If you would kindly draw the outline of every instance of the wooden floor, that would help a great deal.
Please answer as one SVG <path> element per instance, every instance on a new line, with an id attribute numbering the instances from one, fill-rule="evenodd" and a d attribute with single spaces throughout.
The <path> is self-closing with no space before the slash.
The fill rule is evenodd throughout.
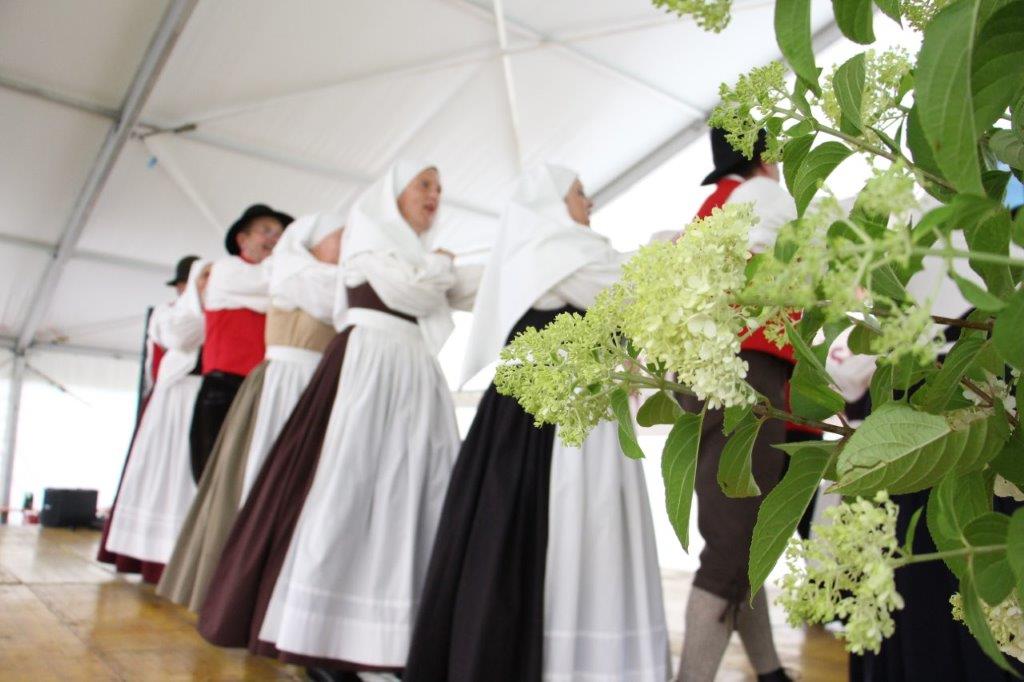
<path id="1" fill-rule="evenodd" d="M 35 526 L 0 526 L 0 680 L 46 681 L 51 680 L 304 680 L 302 670 L 235 651 L 216 648 L 204 642 L 195 632 L 193 615 L 155 596 L 151 587 L 140 583 L 137 577 L 120 576 L 94 560 L 99 535 L 95 532 L 39 528 Z M 832 636 L 820 630 L 800 631 L 787 627 L 781 613 L 773 606 L 776 642 L 785 666 L 807 682 L 845 680 L 846 654 Z M 690 577 L 679 572 L 665 574 L 666 603 L 675 660 L 679 656 L 683 610 Z M 754 679 L 738 640 L 734 636 L 718 679 L 728 681 Z"/>

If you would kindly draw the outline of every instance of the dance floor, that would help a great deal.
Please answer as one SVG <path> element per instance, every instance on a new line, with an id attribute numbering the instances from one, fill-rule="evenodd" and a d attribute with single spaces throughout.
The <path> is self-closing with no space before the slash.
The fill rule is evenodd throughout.
<path id="1" fill-rule="evenodd" d="M 152 587 L 141 583 L 137 577 L 117 575 L 111 568 L 94 560 L 99 533 L 85 530 L 41 529 L 37 526 L 0 526 L 0 680 L 48 681 L 53 680 L 304 680 L 303 670 L 207 644 L 194 631 L 194 615 L 155 596 Z M 782 612 L 773 606 L 774 634 L 784 665 L 806 682 L 842 680 L 846 675 L 846 656 L 839 642 L 820 629 L 798 630 L 786 626 Z M 664 580 L 674 660 L 678 658 L 682 637 L 682 617 L 690 576 L 680 572 L 666 572 Z M 718 679 L 727 682 L 754 679 L 738 639 L 734 636 Z"/>

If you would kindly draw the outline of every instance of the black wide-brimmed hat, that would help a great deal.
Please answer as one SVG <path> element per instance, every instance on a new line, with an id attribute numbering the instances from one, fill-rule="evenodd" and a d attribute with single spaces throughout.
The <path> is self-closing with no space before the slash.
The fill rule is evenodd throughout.
<path id="1" fill-rule="evenodd" d="M 198 256 L 193 255 L 189 255 L 180 259 L 176 265 L 174 277 L 165 283 L 169 286 L 175 286 L 179 284 L 183 284 L 188 281 L 190 270 L 194 262 L 198 260 Z"/>
<path id="2" fill-rule="evenodd" d="M 750 161 L 739 151 L 735 150 L 727 140 L 725 131 L 712 127 L 710 135 L 714 166 L 714 170 L 704 178 L 701 185 L 707 185 L 715 183 L 723 177 L 734 172 Z M 766 133 L 763 129 L 758 132 L 758 138 L 754 146 L 754 159 L 757 160 L 766 148 Z"/>
<path id="3" fill-rule="evenodd" d="M 260 218 L 267 217 L 277 219 L 286 228 L 294 219 L 291 215 L 277 211 L 264 204 L 254 204 L 247 208 L 245 212 L 230 227 L 225 238 L 225 247 L 230 255 L 239 255 L 240 251 L 235 237 L 250 225 L 252 221 Z"/>

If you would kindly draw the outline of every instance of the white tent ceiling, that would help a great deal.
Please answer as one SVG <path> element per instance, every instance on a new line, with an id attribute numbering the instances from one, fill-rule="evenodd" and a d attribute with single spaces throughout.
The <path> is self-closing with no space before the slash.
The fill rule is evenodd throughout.
<path id="1" fill-rule="evenodd" d="M 442 171 L 446 207 L 438 239 L 464 248 L 484 243 L 520 166 L 547 158 L 581 169 L 587 187 L 605 201 L 703 132 L 702 122 L 716 98 L 718 84 L 778 55 L 772 32 L 772 1 L 737 0 L 732 26 L 720 37 L 703 33 L 690 22 L 661 14 L 645 0 L 182 0 L 4 0 L 0 10 L 0 341 L 130 353 L 139 347 L 143 310 L 168 296 L 161 283 L 178 257 L 187 253 L 216 256 L 224 229 L 249 202 L 265 201 L 295 214 L 345 205 L 396 157 L 408 156 L 436 163 Z M 152 90 L 79 232 L 73 229 L 73 211 L 167 9 L 176 7 L 184 18 L 184 31 L 167 41 L 168 59 L 154 69 Z M 831 37 L 829 2 L 816 2 L 813 24 L 820 36 Z M 67 253 L 53 258 L 62 239 Z"/>

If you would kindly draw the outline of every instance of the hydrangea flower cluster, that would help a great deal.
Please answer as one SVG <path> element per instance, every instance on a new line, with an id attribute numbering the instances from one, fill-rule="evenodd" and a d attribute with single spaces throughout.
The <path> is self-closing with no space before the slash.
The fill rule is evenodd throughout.
<path id="1" fill-rule="evenodd" d="M 719 91 L 721 101 L 713 110 L 708 123 L 710 127 L 723 129 L 726 133 L 726 138 L 735 149 L 741 152 L 750 159 L 760 131 L 774 114 L 774 110 L 784 101 L 788 100 L 785 81 L 786 71 L 781 62 L 773 62 L 765 66 L 756 68 L 747 74 L 741 76 L 733 87 L 722 84 Z M 767 147 L 762 157 L 765 161 L 776 161 L 781 159 L 783 142 L 776 136 L 768 134 Z"/>
<path id="2" fill-rule="evenodd" d="M 746 284 L 745 268 L 748 258 L 748 234 L 757 219 L 750 204 L 728 204 L 708 217 L 691 223 L 676 243 L 656 242 L 645 247 L 625 265 L 617 296 L 623 303 L 619 316 L 622 333 L 644 351 L 649 359 L 657 361 L 677 374 L 677 381 L 687 386 L 712 408 L 752 403 L 756 397 L 746 381 L 747 365 L 739 356 L 741 332 L 748 322 L 743 309 L 735 305 L 735 296 Z"/>
<path id="3" fill-rule="evenodd" d="M 786 609 L 789 622 L 794 626 L 812 622 L 825 623 L 844 618 L 847 623 L 841 637 L 846 640 L 846 649 L 852 653 L 878 652 L 882 641 L 895 631 L 891 611 L 903 608 L 903 600 L 895 588 L 894 571 L 898 563 L 899 546 L 896 537 L 897 507 L 883 490 L 871 501 L 860 498 L 852 502 L 845 502 L 825 512 L 832 524 L 815 527 L 815 536 L 807 541 L 791 540 L 784 554 L 789 571 L 779 582 L 782 592 L 777 601 Z"/>
<path id="4" fill-rule="evenodd" d="M 498 391 L 505 395 L 514 395 L 522 407 L 535 418 L 535 425 L 558 424 L 560 439 L 568 445 L 579 446 L 590 430 L 602 420 L 611 418 L 609 393 L 614 386 L 610 373 L 618 363 L 611 356 L 613 333 L 602 316 L 562 313 L 541 331 L 530 326 L 502 351 L 494 381 Z"/>
<path id="5" fill-rule="evenodd" d="M 1014 590 L 1003 602 L 995 606 L 990 606 L 983 602 L 981 603 L 988 625 L 997 644 L 1002 652 L 1024 662 L 1024 614 Z M 965 622 L 963 608 L 962 597 L 960 593 L 954 593 L 950 599 L 954 619 L 961 622 Z"/>
<path id="6" fill-rule="evenodd" d="M 953 0 L 901 0 L 901 10 L 903 15 L 907 20 L 910 25 L 919 31 L 923 31 L 925 27 L 940 10 L 952 3 Z"/>
<path id="7" fill-rule="evenodd" d="M 892 122 L 902 120 L 903 113 L 898 106 L 902 98 L 904 78 L 909 74 L 912 68 L 910 55 L 906 50 L 896 47 L 880 53 L 870 50 L 865 53 L 865 77 L 860 110 L 860 117 L 865 136 L 873 142 L 877 142 L 877 136 L 867 128 L 874 127 L 885 127 Z M 823 79 L 820 105 L 824 114 L 836 129 L 840 127 L 841 111 L 833 82 L 838 65 L 833 68 L 829 76 Z"/>
<path id="8" fill-rule="evenodd" d="M 697 25 L 704 30 L 719 33 L 727 27 L 731 20 L 731 11 L 732 0 L 651 0 L 654 6 L 676 14 L 682 17 L 692 16 Z"/>
<path id="9" fill-rule="evenodd" d="M 940 333 L 940 329 L 933 321 L 928 307 L 913 305 L 893 306 L 878 334 L 872 338 L 870 345 L 872 352 L 890 364 L 895 364 L 905 357 L 915 358 L 920 365 L 933 364 L 941 351 L 944 340 Z"/>
<path id="10" fill-rule="evenodd" d="M 914 194 L 916 180 L 901 161 L 891 165 L 884 169 L 872 168 L 872 176 L 857 197 L 856 205 L 870 214 L 880 216 L 893 216 L 902 221 L 907 220 L 913 211 L 919 207 L 919 203 Z"/>

